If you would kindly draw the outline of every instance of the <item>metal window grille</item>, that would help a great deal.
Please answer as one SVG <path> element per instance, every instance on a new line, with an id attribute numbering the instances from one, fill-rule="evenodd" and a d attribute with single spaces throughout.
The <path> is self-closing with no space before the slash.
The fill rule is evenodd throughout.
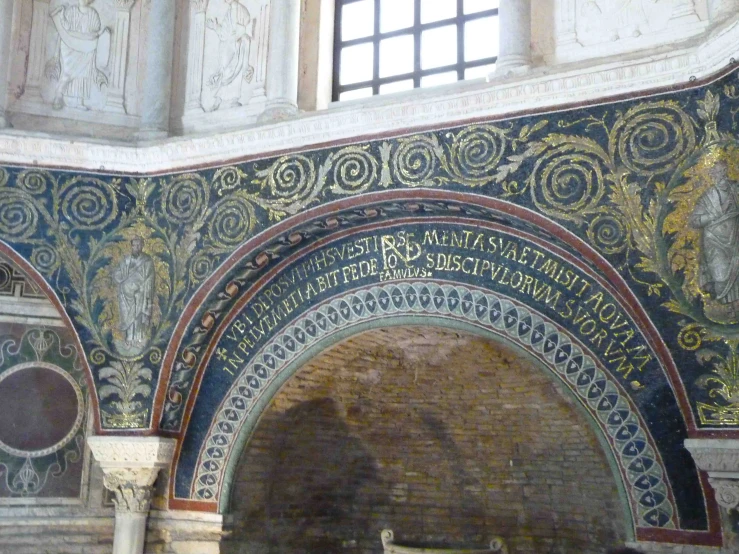
<path id="1" fill-rule="evenodd" d="M 381 94 L 399 88 L 419 88 L 428 84 L 430 77 L 437 76 L 449 81 L 456 74 L 455 81 L 463 80 L 470 69 L 491 70 L 497 59 L 497 38 L 498 0 L 404 0 L 413 4 L 412 24 L 384 32 L 381 23 L 391 18 L 399 0 L 336 0 L 334 48 L 333 100 Z M 447 37 L 451 36 L 451 29 L 457 31 L 447 49 L 456 48 L 456 59 L 435 67 L 432 60 L 422 59 L 422 40 L 429 40 L 433 33 L 426 32 L 443 29 Z M 411 39 L 413 44 L 413 64 L 403 72 L 383 75 L 383 64 L 389 62 L 391 39 L 403 37 L 404 45 L 408 45 Z M 476 23 L 479 36 L 480 24 L 487 25 L 492 23 L 486 55 L 469 56 L 467 50 L 471 50 L 469 30 Z M 346 21 L 345 14 L 349 14 L 353 8 L 360 8 L 366 16 L 359 24 L 365 28 L 359 36 L 343 40 L 343 25 Z M 347 78 L 347 72 L 342 71 L 342 62 L 349 65 L 348 55 L 353 47 L 355 51 L 361 50 L 364 54 L 359 73 L 365 73 L 361 78 Z M 425 23 L 422 11 L 431 2 L 436 2 L 436 8 L 446 3 L 445 7 L 451 16 Z M 477 7 L 470 9 L 469 5 L 475 3 Z"/>

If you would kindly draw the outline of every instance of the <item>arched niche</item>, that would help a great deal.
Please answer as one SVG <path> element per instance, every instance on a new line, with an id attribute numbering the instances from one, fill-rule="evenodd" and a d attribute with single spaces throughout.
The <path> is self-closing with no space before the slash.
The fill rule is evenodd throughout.
<path id="1" fill-rule="evenodd" d="M 493 536 L 503 536 L 514 552 L 569 551 L 600 553 L 633 537 L 629 501 L 609 445 L 599 443 L 600 431 L 579 398 L 526 351 L 502 339 L 483 338 L 481 330 L 438 319 L 439 327 L 395 325 L 359 332 L 328 347 L 303 364 L 282 386 L 263 412 L 241 454 L 232 479 L 228 513 L 233 525 L 221 551 L 236 552 L 245 545 L 257 550 L 294 551 L 332 551 L 347 545 L 360 550 L 378 549 L 380 530 L 392 527 L 406 542 L 443 547 L 483 545 Z"/>
<path id="2" fill-rule="evenodd" d="M 0 420 L 0 504 L 83 504 L 86 500 L 88 462 L 85 450 L 85 438 L 90 426 L 91 400 L 89 375 L 84 354 L 77 336 L 43 280 L 10 250 L 0 245 Z"/>
<path id="3" fill-rule="evenodd" d="M 325 338 L 350 336 L 366 325 L 413 324 L 456 324 L 526 349 L 583 400 L 618 465 L 621 483 L 629 499 L 632 531 L 639 540 L 716 543 L 716 515 L 708 509 L 704 483 L 681 442 L 695 426 L 673 361 L 648 316 L 619 274 L 588 246 L 550 221 L 498 201 L 474 196 L 415 191 L 413 195 L 373 195 L 374 203 L 350 206 L 351 201 L 297 218 L 246 245 L 221 267 L 209 290 L 199 293 L 197 311 L 187 310 L 176 335 L 180 341 L 166 355 L 175 362 L 163 406 L 162 428 L 182 420 L 182 437 L 171 481 L 170 507 L 211 511 L 226 511 L 230 476 L 239 453 L 265 406 L 296 367 L 295 358 L 326 348 Z M 317 286 L 317 274 L 298 269 L 325 257 L 328 251 L 349 256 L 332 279 L 322 272 L 323 286 Z M 598 320 L 616 328 L 633 355 L 629 361 L 614 354 L 616 336 L 604 335 Z M 406 257 L 402 267 L 393 268 L 388 256 Z M 501 267 L 482 264 L 485 257 L 498 256 Z M 458 252 L 478 249 L 479 262 Z M 474 246 L 480 235 L 489 247 Z"/>

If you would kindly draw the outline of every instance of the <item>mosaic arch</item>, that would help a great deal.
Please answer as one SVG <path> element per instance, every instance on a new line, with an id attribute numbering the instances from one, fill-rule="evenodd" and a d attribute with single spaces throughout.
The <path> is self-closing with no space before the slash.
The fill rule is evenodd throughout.
<path id="1" fill-rule="evenodd" d="M 509 299 L 549 320 L 584 351 L 633 405 L 662 462 L 674 498 L 675 528 L 649 531 L 706 543 L 716 539 L 715 504 L 680 444 L 685 436 L 735 437 L 739 424 L 739 225 L 735 182 L 739 179 L 739 89 L 735 70 L 704 81 L 628 99 L 361 141 L 172 174 L 137 176 L 84 173 L 33 167 L 0 167 L 0 236 L 4 250 L 16 254 L 44 278 L 51 293 L 71 319 L 89 365 L 96 417 L 100 433 L 162 433 L 183 438 L 173 497 L 213 507 L 214 502 L 196 499 L 197 459 L 222 402 L 259 351 L 289 323 L 333 297 L 394 282 L 449 284 Z M 339 244 L 343 233 L 361 242 L 310 264 L 324 242 Z M 248 342 L 221 344 L 239 317 Z M 411 238 L 402 228 L 384 233 L 394 224 L 419 227 Z M 279 279 L 292 279 L 305 287 L 296 292 Z M 365 264 L 352 269 L 350 256 Z M 671 468 L 682 463 L 687 474 Z M 427 228 L 438 232 L 426 239 Z"/>
<path id="2" fill-rule="evenodd" d="M 420 191 L 367 195 L 359 206 L 345 201 L 325 212 L 308 213 L 282 233 L 260 242 L 262 247 L 223 266 L 219 283 L 203 302 L 181 344 L 182 352 L 199 352 L 200 363 L 169 377 L 172 384 L 189 384 L 200 393 L 186 399 L 170 394 L 163 406 L 163 425 L 174 399 L 184 404 L 185 434 L 173 481 L 172 506 L 215 510 L 227 508 L 229 475 L 261 411 L 282 384 L 319 346 L 364 326 L 386 324 L 396 318 L 418 322 L 428 318 L 465 325 L 507 341 L 532 355 L 561 380 L 589 413 L 616 466 L 632 518 L 633 532 L 643 539 L 673 534 L 705 542 L 713 540 L 709 527 L 716 524 L 707 510 L 702 481 L 681 444 L 693 423 L 673 361 L 650 320 L 617 272 L 609 271 L 603 258 L 583 241 L 552 222 L 504 202 L 471 195 Z"/>

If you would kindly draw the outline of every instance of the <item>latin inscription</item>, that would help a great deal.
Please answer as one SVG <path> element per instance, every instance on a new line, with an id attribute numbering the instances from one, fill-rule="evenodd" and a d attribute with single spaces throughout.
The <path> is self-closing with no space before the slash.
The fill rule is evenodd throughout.
<path id="1" fill-rule="evenodd" d="M 601 358 L 613 373 L 632 383 L 648 370 L 654 357 L 645 340 L 632 321 L 608 292 L 566 261 L 523 239 L 494 231 L 440 225 L 433 229 L 416 226 L 391 233 L 385 232 L 354 239 L 316 251 L 291 267 L 257 294 L 227 329 L 216 350 L 216 359 L 221 370 L 233 376 L 237 375 L 255 352 L 276 328 L 324 297 L 365 284 L 388 281 L 432 278 L 465 283 L 494 290 L 518 299 L 566 327 Z"/>

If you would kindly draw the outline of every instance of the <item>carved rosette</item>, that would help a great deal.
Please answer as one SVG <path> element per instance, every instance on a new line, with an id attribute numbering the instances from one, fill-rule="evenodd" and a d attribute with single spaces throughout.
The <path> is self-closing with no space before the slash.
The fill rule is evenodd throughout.
<path id="1" fill-rule="evenodd" d="M 729 511 L 739 509 L 739 480 L 733 479 L 709 478 L 710 483 L 714 489 L 716 498 L 718 504 Z"/>
<path id="2" fill-rule="evenodd" d="M 148 513 L 153 492 L 153 485 L 160 469 L 168 467 L 172 459 L 176 444 L 175 440 L 156 437 L 105 437 L 96 436 L 88 438 L 88 444 L 96 460 L 103 470 L 105 487 L 114 493 L 117 512 L 134 513 Z"/>

